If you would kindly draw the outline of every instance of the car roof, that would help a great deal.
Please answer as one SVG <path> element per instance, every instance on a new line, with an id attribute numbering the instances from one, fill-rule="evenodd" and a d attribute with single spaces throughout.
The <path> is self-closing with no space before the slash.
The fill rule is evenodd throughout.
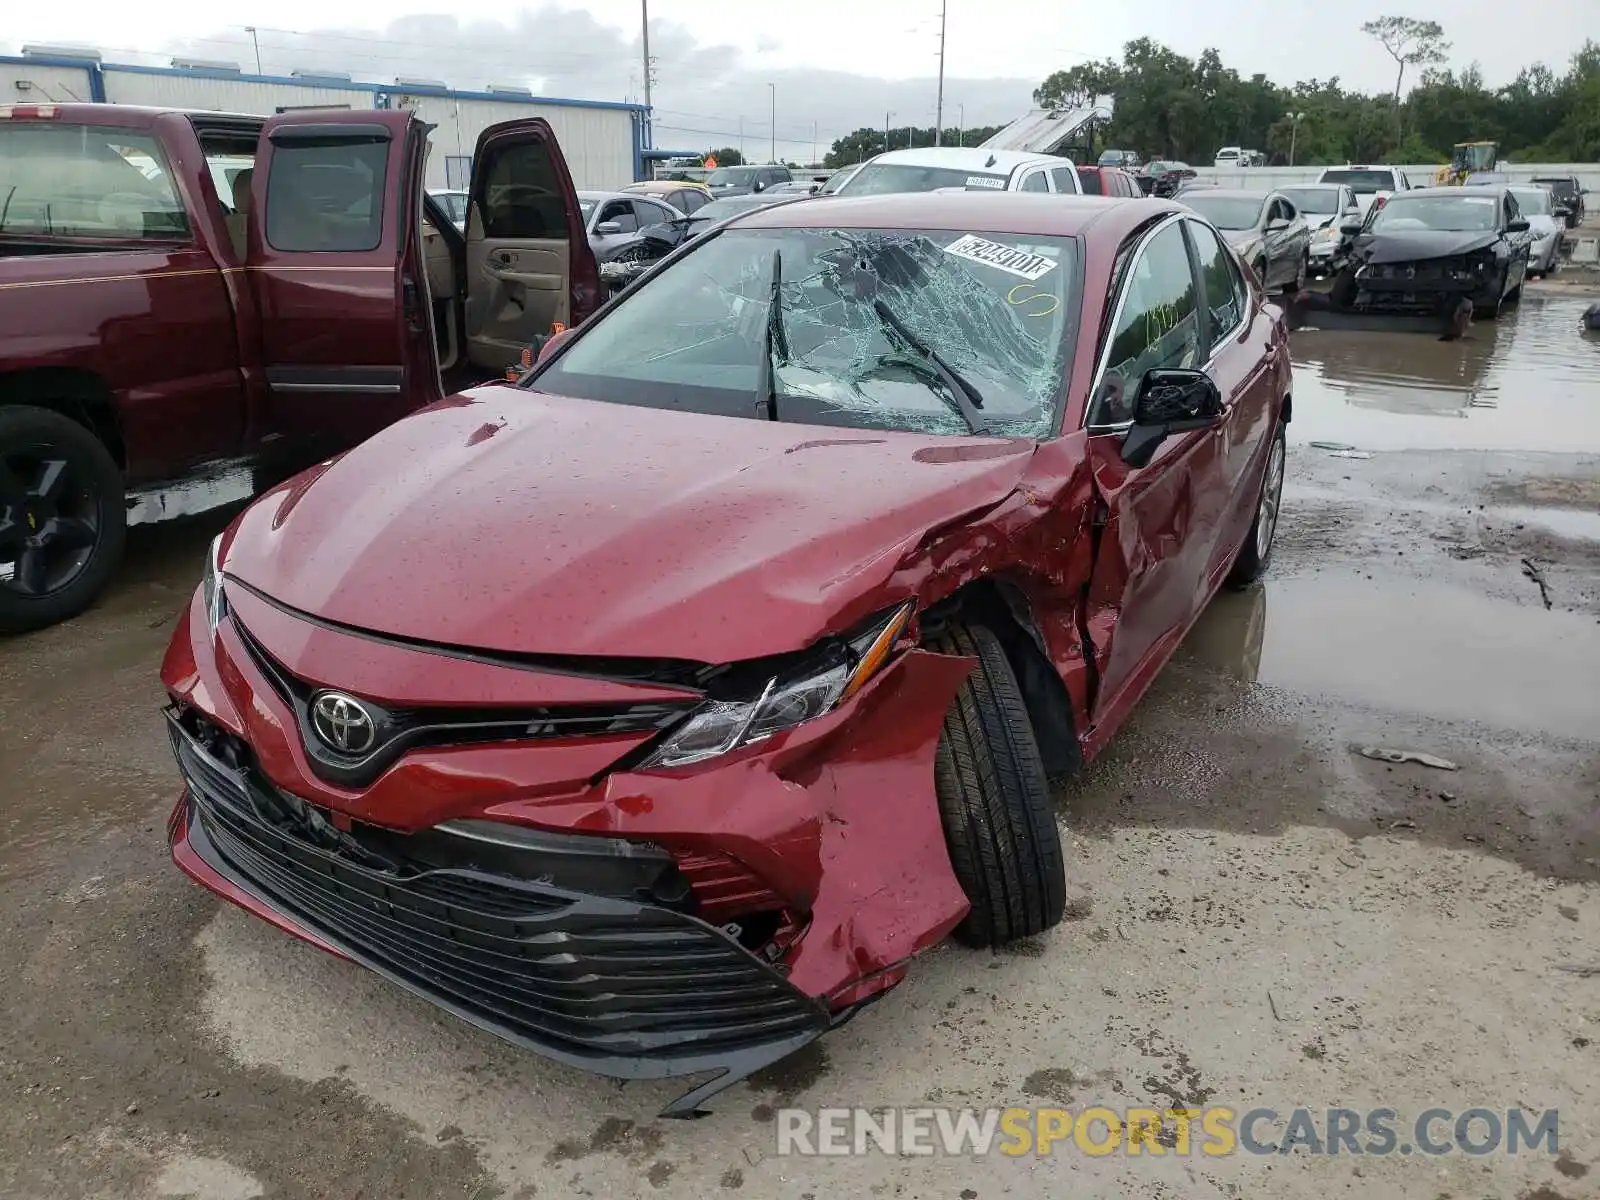
<path id="1" fill-rule="evenodd" d="M 1325 190 L 1332 191 L 1347 188 L 1348 184 L 1336 182 L 1331 183 L 1312 182 L 1308 183 L 1300 183 L 1286 184 L 1276 190 Z"/>
<path id="2" fill-rule="evenodd" d="M 630 199 L 635 198 L 628 193 L 620 191 L 600 190 L 577 190 L 576 195 L 583 200 Z"/>
<path id="3" fill-rule="evenodd" d="M 1052 165 L 1070 164 L 1071 160 L 1064 157 L 1009 150 L 949 147 L 926 147 L 889 151 L 875 156 L 869 163 L 931 167 L 942 167 L 1009 174 L 1022 166 L 1042 163 Z"/>
<path id="4" fill-rule="evenodd" d="M 687 180 L 676 181 L 668 180 L 648 180 L 633 183 L 626 186 L 623 190 L 628 192 L 651 191 L 658 190 L 662 191 L 689 188 L 700 190 L 705 190 L 705 185 L 697 181 Z"/>
<path id="5" fill-rule="evenodd" d="M 1236 189 L 1214 188 L 1197 188 L 1196 191 L 1205 191 L 1211 196 L 1225 198 L 1263 200 L 1274 193 L 1277 189 Z"/>
<path id="6" fill-rule="evenodd" d="M 1188 212 L 1182 205 L 1163 200 L 1144 198 L 1087 197 L 1046 194 L 953 191 L 852 196 L 844 193 L 821 201 L 802 198 L 761 208 L 733 220 L 741 228 L 827 228 L 927 229 L 1043 236 L 1081 236 L 1094 227 L 1120 239 L 1137 226 L 1163 214 Z"/>

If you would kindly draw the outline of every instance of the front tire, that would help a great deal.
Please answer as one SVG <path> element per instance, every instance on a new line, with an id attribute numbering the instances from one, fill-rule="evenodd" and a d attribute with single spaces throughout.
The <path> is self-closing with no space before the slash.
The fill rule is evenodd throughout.
<path id="1" fill-rule="evenodd" d="M 1255 519 L 1230 571 L 1227 583 L 1236 588 L 1244 587 L 1260 578 L 1266 571 L 1271 559 L 1280 510 L 1286 457 L 1286 430 L 1281 420 L 1275 434 L 1264 473 Z"/>
<path id="2" fill-rule="evenodd" d="M 999 640 L 990 629 L 977 625 L 954 625 L 932 643 L 942 653 L 977 658 L 977 665 L 962 685 L 946 717 L 935 757 L 935 790 L 953 869 L 972 907 L 954 933 L 959 940 L 976 947 L 996 946 L 1045 931 L 1061 921 L 1065 905 L 1065 878 L 1062 853 L 1046 771 L 1021 691 Z"/>
<path id="3" fill-rule="evenodd" d="M 103 444 L 83 425 L 53 410 L 29 406 L 0 408 L 0 634 L 20 633 L 58 623 L 83 611 L 110 579 L 122 557 L 126 533 L 125 490 L 121 471 Z"/>

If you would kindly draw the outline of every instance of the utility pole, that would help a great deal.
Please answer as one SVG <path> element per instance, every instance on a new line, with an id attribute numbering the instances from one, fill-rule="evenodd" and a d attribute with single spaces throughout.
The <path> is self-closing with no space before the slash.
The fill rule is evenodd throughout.
<path id="1" fill-rule="evenodd" d="M 892 148 L 890 141 L 890 120 L 894 114 L 892 110 L 886 111 L 884 128 L 885 132 L 885 150 L 887 151 Z"/>
<path id="2" fill-rule="evenodd" d="M 775 92 L 775 83 L 769 82 L 770 100 L 770 113 L 771 131 L 770 154 L 769 162 L 776 163 L 778 160 L 776 152 L 776 115 Z"/>
<path id="3" fill-rule="evenodd" d="M 250 26 L 245 29 L 251 36 L 254 48 L 257 73 L 259 75 L 263 74 L 262 63 L 257 30 L 255 26 Z"/>
<path id="4" fill-rule="evenodd" d="M 947 0 L 941 0 L 938 89 L 937 93 L 934 147 L 942 145 L 942 122 L 945 62 Z"/>
<path id="5" fill-rule="evenodd" d="M 645 144 L 647 148 L 653 148 L 653 138 L 651 128 L 653 118 L 651 74 L 652 70 L 649 43 L 649 27 L 648 0 L 641 0 L 644 103 L 646 108 L 645 119 Z"/>
<path id="6" fill-rule="evenodd" d="M 742 114 L 739 119 L 739 151 L 742 163 L 744 160 L 744 152 L 745 148 L 744 133 L 744 119 Z"/>
<path id="7" fill-rule="evenodd" d="M 1291 146 L 1288 165 L 1292 167 L 1295 163 L 1298 124 L 1306 115 L 1302 112 L 1293 112 L 1286 114 L 1292 122 L 1291 137 Z"/>
<path id="8" fill-rule="evenodd" d="M 813 126 L 813 154 L 811 160 L 812 165 L 820 165 L 820 160 L 818 152 L 819 147 L 818 128 L 818 123 L 814 119 Z"/>
<path id="9" fill-rule="evenodd" d="M 958 147 L 964 146 L 964 104 L 958 104 Z"/>

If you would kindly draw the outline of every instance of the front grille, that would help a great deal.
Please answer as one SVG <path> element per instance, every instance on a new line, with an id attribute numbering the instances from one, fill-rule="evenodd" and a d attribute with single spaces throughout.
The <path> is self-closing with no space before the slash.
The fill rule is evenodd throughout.
<path id="1" fill-rule="evenodd" d="M 453 707 L 394 708 L 363 698 L 362 703 L 374 722 L 376 744 L 359 756 L 346 755 L 325 744 L 314 732 L 310 706 L 322 688 L 299 677 L 271 655 L 235 615 L 234 624 L 249 655 L 277 694 L 294 712 L 307 758 L 319 778 L 344 787 L 366 787 L 406 751 L 426 747 L 630 735 L 655 735 L 683 718 L 695 704 L 694 700 L 611 704 L 550 705 L 521 708 Z"/>
<path id="2" fill-rule="evenodd" d="M 623 1074 L 679 1073 L 743 1051 L 808 1039 L 827 1026 L 826 1011 L 722 931 L 686 915 L 653 905 L 568 892 L 472 869 L 385 872 L 309 842 L 263 816 L 251 774 L 212 757 L 174 721 L 171 725 L 174 748 L 189 791 L 189 837 L 197 853 L 216 870 L 375 970 L 489 1030 L 553 1056 Z"/>

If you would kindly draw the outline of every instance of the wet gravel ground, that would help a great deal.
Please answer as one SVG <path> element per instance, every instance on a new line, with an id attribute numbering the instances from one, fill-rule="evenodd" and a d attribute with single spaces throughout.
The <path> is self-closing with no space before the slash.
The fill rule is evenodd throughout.
<path id="1" fill-rule="evenodd" d="M 1001 956 L 940 947 L 889 997 L 817 1045 L 719 1097 L 712 1116 L 692 1124 L 654 1121 L 674 1084 L 614 1085 L 512 1050 L 353 967 L 322 955 L 215 901 L 168 865 L 162 827 L 174 790 L 155 670 L 223 512 L 135 530 L 128 568 L 104 603 L 75 623 L 0 645 L 0 1193 L 8 1198 L 499 1197 L 569 1196 L 1208 1197 L 1586 1200 L 1600 1194 L 1600 980 L 1559 968 L 1600 962 L 1600 342 L 1577 335 L 1581 291 L 1530 288 L 1519 310 L 1456 346 L 1374 334 L 1300 333 L 1289 485 L 1275 561 L 1263 587 L 1218 597 L 1109 751 L 1059 796 L 1076 919 Z M 1562 1155 L 1466 1157 L 1155 1156 L 805 1160 L 775 1156 L 775 1107 L 1056 1104 L 1122 1107 L 1214 1103 L 1233 1107 L 1560 1108 Z M 1369 744 L 1418 750 L 1453 761 L 1456 771 L 1363 758 Z"/>

